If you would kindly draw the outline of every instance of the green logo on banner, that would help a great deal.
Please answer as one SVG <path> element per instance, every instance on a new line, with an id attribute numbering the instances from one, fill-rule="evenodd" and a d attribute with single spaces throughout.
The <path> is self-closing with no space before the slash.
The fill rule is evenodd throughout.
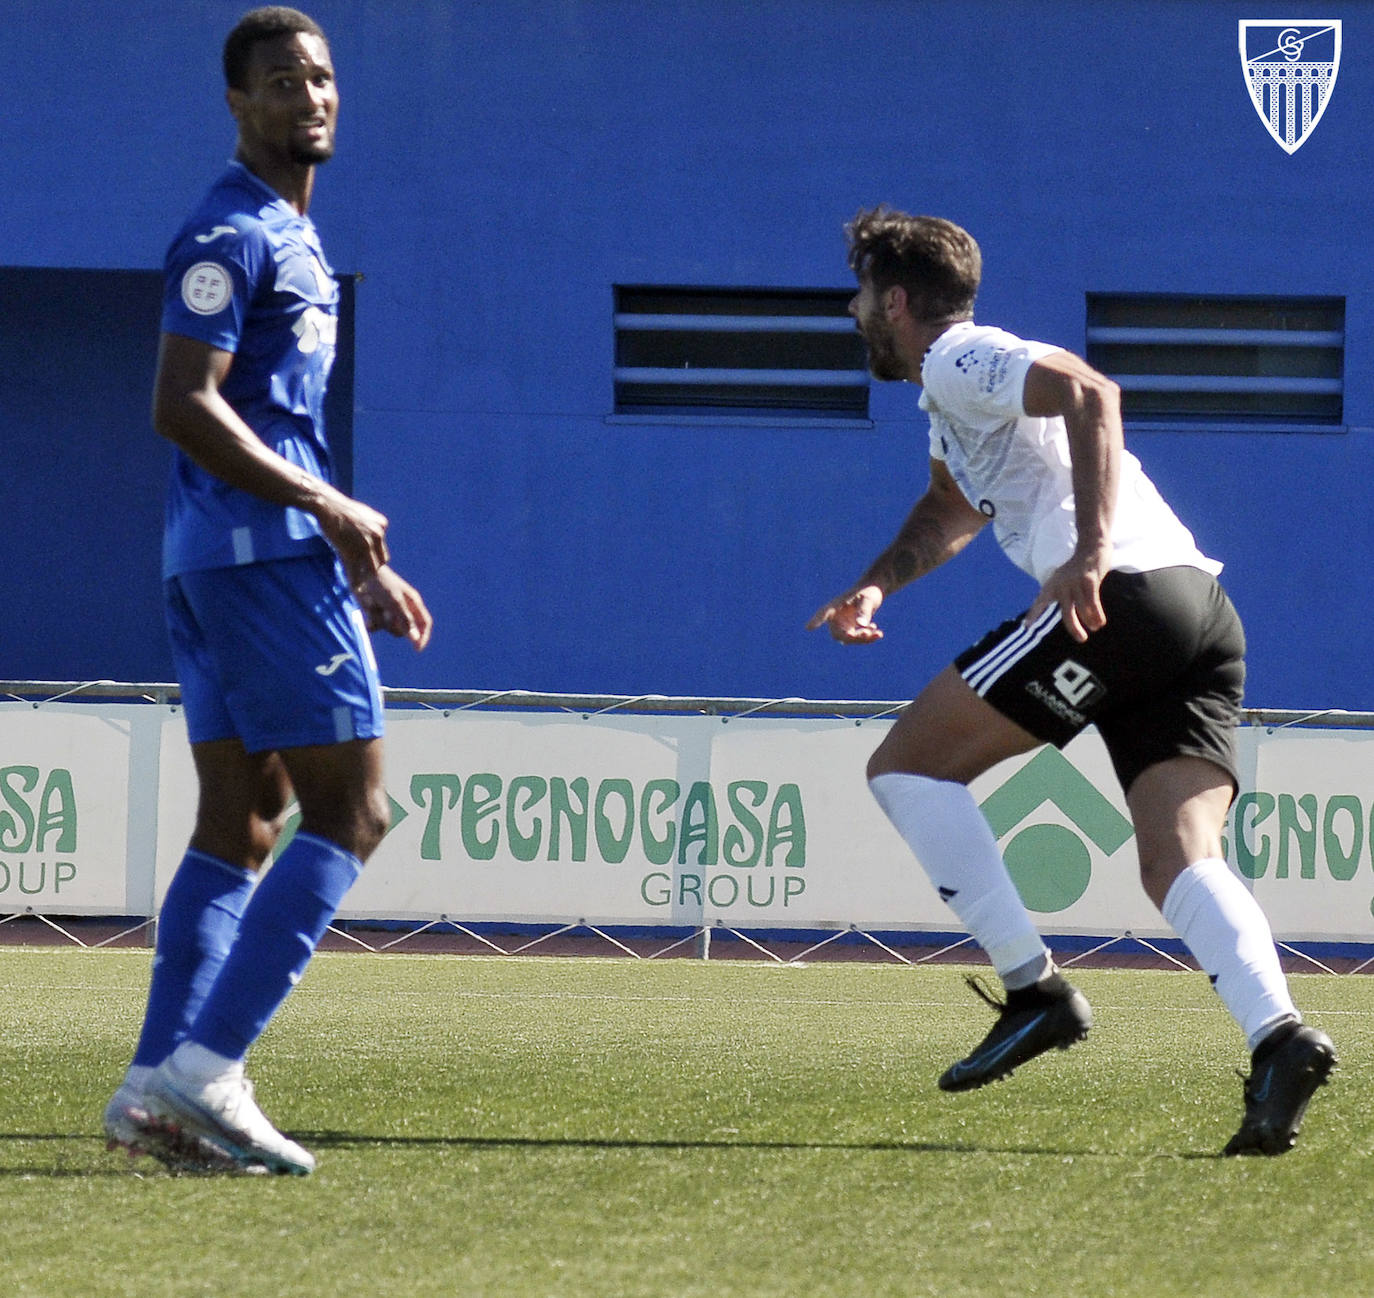
<path id="1" fill-rule="evenodd" d="M 273 849 L 273 861 L 279 858 L 294 837 L 299 828 L 301 817 L 298 805 L 292 810 L 284 823 L 282 831 Z M 388 836 L 408 815 L 408 811 L 388 793 L 388 799 L 391 813 L 389 826 L 387 832 Z"/>
<path id="2" fill-rule="evenodd" d="M 980 807 L 999 841 L 1046 803 L 1055 806 L 1088 841 L 1109 856 L 1118 850 L 1134 833 L 1129 820 L 1055 748 L 1044 748 L 984 801 Z M 1024 827 L 1001 848 L 1010 874 L 1027 908 L 1044 914 L 1065 910 L 1083 896 L 1091 879 L 1091 853 L 1080 834 L 1061 824 L 1035 823 Z"/>
<path id="3" fill-rule="evenodd" d="M 71 771 L 59 767 L 45 772 L 35 765 L 0 766 L 0 894 L 9 894 L 12 888 L 29 897 L 59 891 L 77 879 L 77 864 L 73 859 L 53 859 L 77 852 L 77 804 Z"/>

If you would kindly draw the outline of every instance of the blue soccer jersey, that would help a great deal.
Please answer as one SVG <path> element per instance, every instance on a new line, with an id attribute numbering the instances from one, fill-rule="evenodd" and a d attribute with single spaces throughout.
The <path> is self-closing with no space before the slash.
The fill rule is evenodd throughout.
<path id="1" fill-rule="evenodd" d="M 262 440 L 285 459 L 326 480 L 332 480 L 323 414 L 326 385 L 335 354 L 339 292 L 312 222 L 239 163 L 232 163 L 171 243 L 166 259 L 162 331 L 195 339 L 235 355 L 219 392 Z M 329 550 L 314 516 L 262 500 L 210 475 L 179 450 L 175 454 L 168 498 L 163 550 L 164 576 Z"/>

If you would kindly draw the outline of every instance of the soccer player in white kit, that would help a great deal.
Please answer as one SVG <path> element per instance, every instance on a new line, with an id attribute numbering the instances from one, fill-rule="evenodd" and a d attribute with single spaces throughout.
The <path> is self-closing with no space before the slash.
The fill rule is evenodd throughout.
<path id="1" fill-rule="evenodd" d="M 1331 1040 L 1303 1022 L 1292 1001 L 1264 912 L 1223 860 L 1221 829 L 1237 787 L 1233 739 L 1244 685 L 1245 633 L 1217 577 L 1222 565 L 1204 555 L 1124 445 L 1118 387 L 1070 352 L 972 321 L 982 259 L 974 238 L 951 222 L 879 208 L 860 213 L 846 230 L 859 290 L 850 304 L 876 378 L 917 382 L 930 423 L 930 481 L 896 536 L 850 589 L 821 607 L 808 623 L 846 644 L 867 644 L 883 636 L 873 617 L 886 597 L 956 555 L 989 521 L 1006 555 L 1041 585 L 1031 607 L 958 656 L 906 708 L 868 763 L 869 787 L 944 899 L 985 952 L 1007 990 L 1004 1003 L 979 992 L 999 1013 L 986 1039 L 939 1078 L 941 1090 L 969 1090 L 999 1079 L 1041 1053 L 1082 1040 L 1093 1022 L 1087 1000 L 1060 974 L 1019 896 L 968 784 L 998 762 L 1048 742 L 1061 747 L 1089 724 L 1097 725 L 1121 782 L 1135 829 L 1143 887 L 1210 978 L 1253 1052 L 1243 1119 L 1224 1154 L 1281 1154 L 1292 1147 L 1308 1102 L 1337 1063 Z"/>

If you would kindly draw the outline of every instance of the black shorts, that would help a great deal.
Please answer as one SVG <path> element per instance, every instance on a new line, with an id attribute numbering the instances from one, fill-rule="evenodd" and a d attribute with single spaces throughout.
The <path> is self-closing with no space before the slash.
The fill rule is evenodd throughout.
<path id="1" fill-rule="evenodd" d="M 1028 626 L 1022 617 L 1009 620 L 956 658 L 955 667 L 974 690 L 997 710 L 1041 740 L 1061 748 L 1089 724 L 1097 726 L 1125 791 L 1145 768 L 1177 755 L 1201 756 L 1223 768 L 1238 785 L 1234 737 L 1243 697 L 1245 640 L 1241 622 L 1226 593 L 1212 576 L 1194 567 L 1179 566 L 1143 573 L 1111 571 L 1102 582 L 1100 596 L 1108 621 L 1083 644 L 1071 638 L 1055 605 Z"/>

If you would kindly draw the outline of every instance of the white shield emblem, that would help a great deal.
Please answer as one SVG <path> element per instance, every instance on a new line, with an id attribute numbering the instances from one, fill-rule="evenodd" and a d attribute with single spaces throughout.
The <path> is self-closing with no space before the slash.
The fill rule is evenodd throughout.
<path id="1" fill-rule="evenodd" d="M 1309 138 L 1328 105 L 1337 76 L 1341 50 L 1341 20 L 1308 20 L 1241 20 L 1239 24 L 1240 56 L 1253 106 L 1272 137 L 1290 156 Z"/>

